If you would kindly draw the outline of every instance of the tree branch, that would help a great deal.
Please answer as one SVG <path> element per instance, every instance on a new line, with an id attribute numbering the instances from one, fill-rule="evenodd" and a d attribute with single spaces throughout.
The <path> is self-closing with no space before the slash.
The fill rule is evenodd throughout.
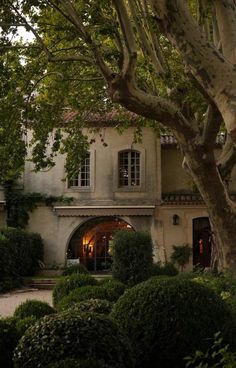
<path id="1" fill-rule="evenodd" d="M 150 0 L 152 5 L 153 10 L 156 19 L 162 31 L 180 51 L 185 63 L 195 79 L 197 80 L 211 100 L 215 103 L 221 113 L 228 131 L 236 143 L 236 108 L 234 100 L 236 93 L 236 85 L 234 65 L 231 64 L 208 39 L 205 33 L 201 32 L 200 28 L 191 14 L 185 1 L 181 0 L 159 0 L 161 1 Z"/>
<path id="2" fill-rule="evenodd" d="M 133 0 L 128 0 L 132 16 L 134 20 L 136 26 L 137 32 L 141 41 L 141 47 L 143 51 L 144 55 L 145 55 L 150 58 L 150 59 L 157 74 L 164 74 L 164 70 L 159 60 L 153 43 L 142 20 L 141 14 L 138 14 L 139 10 L 135 1 Z"/>
<path id="3" fill-rule="evenodd" d="M 216 17 L 222 48 L 223 53 L 227 60 L 233 64 L 236 64 L 236 4 L 234 0 L 214 0 L 213 2 L 214 4 Z"/>
<path id="4" fill-rule="evenodd" d="M 123 62 L 122 73 L 123 77 L 127 77 L 133 79 L 134 77 L 134 73 L 136 64 L 137 56 L 137 47 L 134 33 L 132 24 L 128 15 L 126 6 L 123 0 L 112 0 L 117 13 L 124 40 L 126 48 L 123 53 L 124 57 Z"/>
<path id="5" fill-rule="evenodd" d="M 76 10 L 72 3 L 68 0 L 59 0 L 59 1 L 63 6 L 66 12 L 66 15 L 68 19 L 76 28 L 86 44 L 90 47 L 90 49 L 94 55 L 95 61 L 101 72 L 104 77 L 107 81 L 110 81 L 112 77 L 113 73 L 103 59 L 101 54 L 99 50 L 99 45 L 96 44 L 93 40 L 89 32 L 87 31 L 79 14 Z"/>
<path id="6" fill-rule="evenodd" d="M 209 103 L 208 108 L 206 114 L 204 125 L 203 135 L 203 143 L 213 146 L 215 145 L 217 135 L 219 131 L 221 123 L 222 123 L 222 117 L 219 111 L 215 105 Z"/>
<path id="7" fill-rule="evenodd" d="M 225 181 L 229 181 L 231 176 L 232 171 L 236 163 L 236 149 L 230 136 L 228 134 L 222 152 L 218 160 L 217 161 L 217 165 L 222 178 Z"/>

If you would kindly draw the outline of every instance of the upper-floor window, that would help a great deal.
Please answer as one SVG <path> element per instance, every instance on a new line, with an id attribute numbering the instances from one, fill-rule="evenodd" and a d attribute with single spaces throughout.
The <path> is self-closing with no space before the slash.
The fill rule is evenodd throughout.
<path id="1" fill-rule="evenodd" d="M 91 185 L 91 177 L 90 158 L 90 153 L 87 153 L 85 157 L 84 161 L 81 166 L 79 174 L 73 178 L 69 180 L 68 186 L 71 187 L 83 187 L 83 188 L 92 186 Z"/>
<path id="2" fill-rule="evenodd" d="M 127 150 L 119 152 L 119 187 L 125 187 L 140 186 L 140 154 L 138 151 L 132 150 Z"/>

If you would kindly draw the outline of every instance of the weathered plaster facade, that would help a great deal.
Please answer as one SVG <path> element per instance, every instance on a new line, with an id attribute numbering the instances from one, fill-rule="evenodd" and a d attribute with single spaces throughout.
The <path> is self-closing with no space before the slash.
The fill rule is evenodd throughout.
<path id="1" fill-rule="evenodd" d="M 25 192 L 38 192 L 50 195 L 73 197 L 73 202 L 66 206 L 59 203 L 52 207 L 40 205 L 30 214 L 30 219 L 27 229 L 41 234 L 45 245 L 45 262 L 46 266 L 64 265 L 67 258 L 67 253 L 71 239 L 81 226 L 92 219 L 101 218 L 107 219 L 111 218 L 122 220 L 136 231 L 148 231 L 152 235 L 154 258 L 157 262 L 169 260 L 173 245 L 193 244 L 193 220 L 197 218 L 204 218 L 208 216 L 204 205 L 194 191 L 191 179 L 182 167 L 182 157 L 176 145 L 172 142 L 167 144 L 164 139 L 160 140 L 150 129 L 144 127 L 142 143 L 134 144 L 133 140 L 134 128 L 129 128 L 121 135 L 112 127 L 106 127 L 96 136 L 88 132 L 85 133 L 96 140 L 90 147 L 90 185 L 82 187 L 69 187 L 64 168 L 65 157 L 61 155 L 56 158 L 56 166 L 48 171 L 35 173 L 32 164 L 27 160 L 22 186 Z M 131 150 L 139 152 L 140 156 L 140 180 L 139 185 L 119 186 L 119 152 Z M 5 213 L 3 203 L 3 192 L 0 190 L 0 227 L 4 224 Z M 173 224 L 173 215 L 178 215 L 178 225 Z M 192 259 L 188 267 L 191 268 Z M 102 145 L 106 141 L 106 146 Z M 233 189 L 235 184 L 231 184 Z"/>

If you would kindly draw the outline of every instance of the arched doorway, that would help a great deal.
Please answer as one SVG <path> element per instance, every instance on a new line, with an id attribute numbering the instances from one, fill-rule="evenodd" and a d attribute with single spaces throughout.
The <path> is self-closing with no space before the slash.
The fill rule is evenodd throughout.
<path id="1" fill-rule="evenodd" d="M 194 266 L 199 265 L 199 266 L 204 268 L 206 267 L 210 267 L 211 257 L 211 229 L 209 219 L 208 217 L 199 217 L 201 218 L 197 218 L 193 219 L 193 264 Z"/>
<path id="2" fill-rule="evenodd" d="M 89 271 L 108 271 L 111 269 L 112 257 L 112 248 L 114 235 L 116 231 L 123 229 L 133 231 L 133 227 L 121 219 L 114 217 L 99 217 L 88 221 L 79 227 L 72 237 L 69 244 L 67 254 L 67 259 L 79 259 L 80 263 L 85 265 Z"/>

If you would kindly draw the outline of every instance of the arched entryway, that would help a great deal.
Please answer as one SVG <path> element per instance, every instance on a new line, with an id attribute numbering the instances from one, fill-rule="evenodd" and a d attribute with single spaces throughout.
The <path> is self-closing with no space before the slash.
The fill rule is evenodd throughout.
<path id="1" fill-rule="evenodd" d="M 208 267 L 210 266 L 211 258 L 211 229 L 209 219 L 208 217 L 201 217 L 193 219 L 193 264 L 194 266 L 198 265 L 203 268 Z"/>
<path id="2" fill-rule="evenodd" d="M 79 227 L 73 235 L 68 246 L 67 259 L 78 259 L 80 263 L 84 264 L 89 271 L 108 271 L 111 269 L 112 257 L 112 248 L 114 235 L 116 231 L 123 229 L 133 231 L 132 226 L 126 222 L 116 217 L 100 217 L 89 220 Z"/>

